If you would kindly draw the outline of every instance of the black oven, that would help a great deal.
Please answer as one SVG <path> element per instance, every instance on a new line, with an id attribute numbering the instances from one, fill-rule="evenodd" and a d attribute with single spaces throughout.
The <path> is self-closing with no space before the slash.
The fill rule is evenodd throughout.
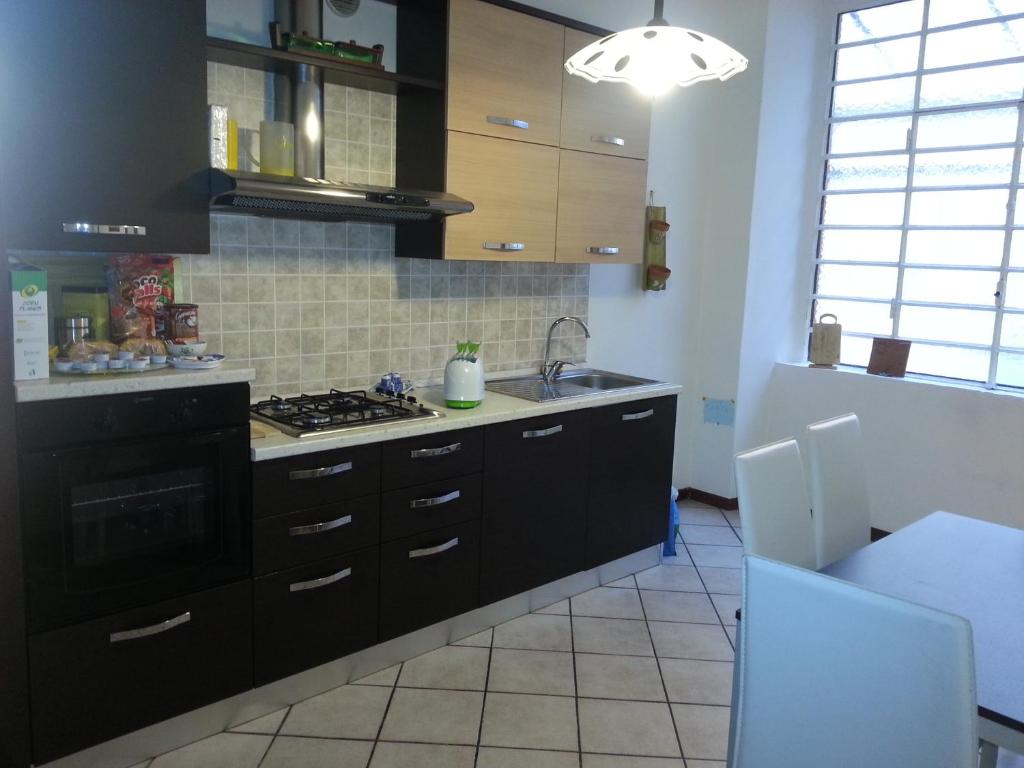
<path id="1" fill-rule="evenodd" d="M 141 605 L 249 576 L 250 569 L 250 475 L 247 384 L 240 384 L 19 404 L 18 419 L 30 632 L 36 632 Z"/>

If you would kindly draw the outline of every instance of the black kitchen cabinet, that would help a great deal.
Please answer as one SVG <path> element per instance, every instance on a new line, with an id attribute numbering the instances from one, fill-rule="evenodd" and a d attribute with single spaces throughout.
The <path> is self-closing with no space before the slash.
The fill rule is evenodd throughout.
<path id="1" fill-rule="evenodd" d="M 385 490 L 404 487 L 479 472 L 483 464 L 483 431 L 480 427 L 432 434 L 384 443 L 382 451 L 382 486 Z"/>
<path id="2" fill-rule="evenodd" d="M 618 404 L 593 409 L 586 538 L 586 568 L 592 568 L 664 541 L 666 536 L 671 485 L 676 409 L 676 400 L 674 396 Z"/>
<path id="3" fill-rule="evenodd" d="M 379 493 L 381 450 L 380 443 L 306 454 L 256 464 L 253 473 L 253 511 L 257 519 L 334 503 L 346 499 Z"/>
<path id="4" fill-rule="evenodd" d="M 255 579 L 254 642 L 256 684 L 261 685 L 349 654 L 374 644 L 377 640 L 379 548 L 373 547 L 348 554 L 319 561 Z"/>
<path id="5" fill-rule="evenodd" d="M 492 425 L 486 428 L 481 560 L 481 604 L 487 604 L 561 578 L 584 569 L 584 547 L 588 469 L 590 450 L 590 410 L 579 410 L 523 420 Z"/>
<path id="6" fill-rule="evenodd" d="M 35 764 L 44 763 L 82 748 L 249 689 L 252 685 L 252 582 L 246 581 L 194 594 L 30 637 L 29 646 L 32 709 L 33 757 Z"/>
<path id="7" fill-rule="evenodd" d="M 381 545 L 381 640 L 387 640 L 471 610 L 478 606 L 478 578 L 480 558 L 479 521 L 472 521 L 419 534 Z"/>
<path id="8" fill-rule="evenodd" d="M 4 119 L 0 121 L 2 212 L 7 249 L 118 252 L 209 253 L 208 133 L 206 111 L 206 29 L 204 0 L 24 0 L 5 4 L 4 46 L 0 49 L 0 91 L 4 99 Z M 123 227 L 126 233 L 144 226 L 145 234 L 87 234 L 63 229 L 79 223 Z"/>
<path id="9" fill-rule="evenodd" d="M 481 484 L 481 474 L 476 474 L 385 492 L 382 497 L 381 520 L 381 541 L 387 541 L 480 517 Z"/>

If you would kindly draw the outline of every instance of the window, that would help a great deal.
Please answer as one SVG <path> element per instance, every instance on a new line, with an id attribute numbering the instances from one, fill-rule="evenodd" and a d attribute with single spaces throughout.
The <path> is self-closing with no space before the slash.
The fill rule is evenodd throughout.
<path id="1" fill-rule="evenodd" d="M 913 340 L 908 372 L 975 381 L 988 386 L 1024 387 L 1024 199 L 1021 156 L 1024 131 L 1024 0 L 908 0 L 840 14 L 837 26 L 827 152 L 823 171 L 813 318 L 833 312 L 843 325 L 842 363 L 866 366 L 873 336 L 892 336 Z"/>

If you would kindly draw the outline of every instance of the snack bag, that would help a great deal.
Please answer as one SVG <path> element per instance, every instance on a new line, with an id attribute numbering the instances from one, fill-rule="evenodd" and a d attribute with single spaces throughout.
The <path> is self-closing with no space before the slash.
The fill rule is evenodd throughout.
<path id="1" fill-rule="evenodd" d="M 119 342 L 129 338 L 153 339 L 156 335 L 155 320 L 158 310 L 173 302 L 173 257 L 144 254 L 113 254 L 108 258 L 107 281 L 110 305 L 112 339 Z"/>

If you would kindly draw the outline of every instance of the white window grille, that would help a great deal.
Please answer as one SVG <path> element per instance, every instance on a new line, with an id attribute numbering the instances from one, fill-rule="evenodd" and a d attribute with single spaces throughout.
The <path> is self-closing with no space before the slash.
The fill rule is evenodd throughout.
<path id="1" fill-rule="evenodd" d="M 843 364 L 866 366 L 874 335 L 913 340 L 908 372 L 979 382 L 988 387 L 1024 387 L 1024 207 L 1021 159 L 1024 134 L 1024 0 L 905 0 L 838 15 L 828 139 L 822 180 L 813 318 L 833 312 L 843 324 Z"/>

